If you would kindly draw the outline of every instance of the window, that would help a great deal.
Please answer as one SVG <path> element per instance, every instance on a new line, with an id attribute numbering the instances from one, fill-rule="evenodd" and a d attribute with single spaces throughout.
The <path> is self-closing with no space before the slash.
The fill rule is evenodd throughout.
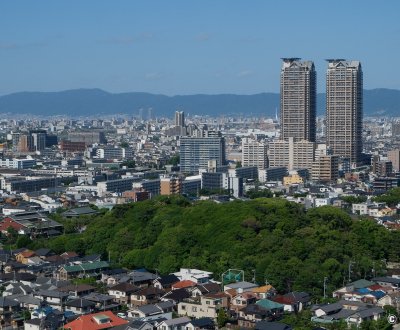
<path id="1" fill-rule="evenodd" d="M 192 312 L 197 312 L 197 307 L 192 307 Z"/>

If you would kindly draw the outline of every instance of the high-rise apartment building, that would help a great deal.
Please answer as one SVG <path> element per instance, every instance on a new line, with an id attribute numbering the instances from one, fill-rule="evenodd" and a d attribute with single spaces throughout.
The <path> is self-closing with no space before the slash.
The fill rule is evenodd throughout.
<path id="1" fill-rule="evenodd" d="M 180 170 L 183 172 L 190 173 L 197 172 L 200 168 L 208 169 L 208 162 L 212 160 L 216 162 L 217 167 L 225 165 L 225 141 L 223 137 L 181 137 L 180 142 Z"/>
<path id="2" fill-rule="evenodd" d="M 351 163 L 357 163 L 361 161 L 362 145 L 362 128 L 363 94 L 363 77 L 361 65 L 360 61 L 347 61 L 343 59 L 329 59 L 326 80 L 326 113 L 327 133 L 326 138 L 328 146 L 331 147 L 333 154 L 344 158 L 348 158 Z"/>
<path id="3" fill-rule="evenodd" d="M 269 143 L 269 167 L 285 167 L 290 170 L 299 169 L 307 169 L 311 170 L 313 162 L 315 158 L 315 149 L 316 147 L 314 142 L 303 140 L 294 142 L 294 138 L 290 137 L 288 141 L 279 140 Z"/>
<path id="4" fill-rule="evenodd" d="M 283 62 L 281 70 L 280 97 L 281 136 L 281 139 L 288 140 L 288 138 L 293 137 L 295 141 L 304 140 L 315 142 L 316 130 L 316 73 L 314 65 L 312 61 L 300 61 L 300 58 L 283 58 Z"/>
<path id="5" fill-rule="evenodd" d="M 176 111 L 175 114 L 175 126 L 184 127 L 185 125 L 184 112 L 182 111 Z"/>
<path id="6" fill-rule="evenodd" d="M 251 166 L 255 166 L 260 169 L 268 168 L 268 157 L 267 155 L 268 147 L 266 143 L 259 142 L 255 140 L 247 138 L 242 139 L 242 166 L 245 167 Z"/>

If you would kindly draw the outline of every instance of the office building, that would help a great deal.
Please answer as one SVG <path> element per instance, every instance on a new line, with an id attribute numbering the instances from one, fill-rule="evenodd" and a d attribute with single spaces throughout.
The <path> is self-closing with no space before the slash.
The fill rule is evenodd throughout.
<path id="1" fill-rule="evenodd" d="M 242 141 L 242 166 L 246 167 L 249 166 L 255 166 L 259 169 L 268 168 L 268 147 L 266 143 L 262 143 L 252 139 L 244 138 Z"/>
<path id="2" fill-rule="evenodd" d="M 328 145 L 332 150 L 333 154 L 341 157 L 348 158 L 352 164 L 356 164 L 361 161 L 362 145 L 363 87 L 363 77 L 361 65 L 360 61 L 348 61 L 341 59 L 329 59 L 326 80 L 326 115 L 327 133 L 326 140 Z"/>
<path id="3" fill-rule="evenodd" d="M 312 61 L 300 61 L 300 58 L 283 58 L 281 72 L 280 95 L 281 139 L 288 140 L 291 136 L 295 141 L 304 140 L 315 142 L 316 130 L 316 74 L 314 65 Z"/>
<path id="4" fill-rule="evenodd" d="M 206 138 L 188 137 L 182 137 L 180 140 L 180 171 L 186 173 L 194 173 L 199 171 L 199 169 L 204 169 L 208 168 L 208 161 L 214 160 L 217 167 L 225 165 L 225 141 L 223 137 L 210 137 Z"/>
<path id="5" fill-rule="evenodd" d="M 285 177 L 288 173 L 288 171 L 287 167 L 268 167 L 270 168 L 259 170 L 258 172 L 259 180 L 260 182 L 277 181 L 282 181 L 284 176 Z"/>

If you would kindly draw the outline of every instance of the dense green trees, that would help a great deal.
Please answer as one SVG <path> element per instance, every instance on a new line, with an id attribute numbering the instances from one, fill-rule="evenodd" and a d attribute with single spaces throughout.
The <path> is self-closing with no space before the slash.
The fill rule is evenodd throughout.
<path id="1" fill-rule="evenodd" d="M 157 268 L 162 274 L 174 271 L 180 267 L 189 267 L 207 269 L 214 272 L 216 278 L 229 268 L 245 269 L 246 280 L 250 280 L 255 270 L 257 283 L 269 282 L 282 292 L 290 290 L 305 290 L 317 297 L 322 296 L 323 280 L 327 276 L 328 294 L 349 280 L 349 263 L 351 263 L 350 280 L 361 278 L 369 278 L 381 272 L 384 266 L 383 259 L 399 261 L 400 241 L 400 233 L 388 231 L 371 220 L 352 220 L 346 212 L 333 207 L 323 207 L 306 211 L 302 206 L 282 199 L 264 198 L 219 204 L 209 201 L 203 201 L 192 204 L 182 197 L 160 197 L 153 200 L 138 203 L 116 206 L 113 210 L 95 218 L 88 223 L 86 231 L 81 234 L 68 234 L 46 242 L 48 246 L 57 252 L 72 250 L 83 253 L 101 253 L 107 259 L 109 255 L 113 263 L 131 268 L 138 267 Z"/>

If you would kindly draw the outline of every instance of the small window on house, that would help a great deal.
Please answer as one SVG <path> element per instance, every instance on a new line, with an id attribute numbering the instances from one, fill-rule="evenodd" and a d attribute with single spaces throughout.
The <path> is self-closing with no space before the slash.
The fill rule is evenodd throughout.
<path id="1" fill-rule="evenodd" d="M 181 309 L 184 310 L 186 310 L 186 305 L 181 305 Z"/>
<path id="2" fill-rule="evenodd" d="M 192 312 L 197 312 L 197 307 L 192 307 Z"/>
<path id="3" fill-rule="evenodd" d="M 206 304 L 209 305 L 210 305 L 210 301 L 206 301 Z"/>

